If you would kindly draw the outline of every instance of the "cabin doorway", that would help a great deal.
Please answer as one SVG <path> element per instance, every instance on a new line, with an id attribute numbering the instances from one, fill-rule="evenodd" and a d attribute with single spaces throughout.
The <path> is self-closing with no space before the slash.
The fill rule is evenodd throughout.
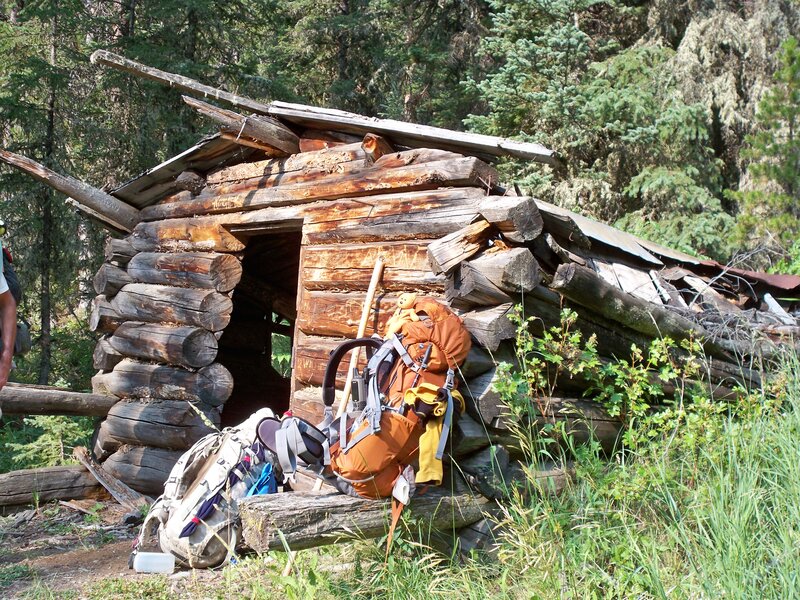
<path id="1" fill-rule="evenodd" d="M 248 241 L 242 260 L 242 279 L 233 292 L 233 308 L 230 322 L 220 337 L 218 360 L 231 372 L 234 382 L 233 393 L 224 406 L 221 418 L 223 426 L 236 425 L 261 407 L 269 407 L 279 415 L 289 408 L 291 384 L 291 359 L 296 311 L 301 239 L 301 231 L 253 235 Z"/>

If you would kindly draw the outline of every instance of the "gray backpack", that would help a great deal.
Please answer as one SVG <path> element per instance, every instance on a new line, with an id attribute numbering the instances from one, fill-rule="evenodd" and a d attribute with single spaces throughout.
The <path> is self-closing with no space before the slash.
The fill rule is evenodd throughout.
<path id="1" fill-rule="evenodd" d="M 154 502 L 145 520 L 131 556 L 157 538 L 161 550 L 175 555 L 178 565 L 193 568 L 216 567 L 231 560 L 239 543 L 241 527 L 237 502 L 244 497 L 266 468 L 272 469 L 273 457 L 256 439 L 256 426 L 262 419 L 275 416 L 271 410 L 266 408 L 258 411 L 238 426 L 205 436 L 184 453 L 172 469 L 164 487 L 164 493 Z"/>

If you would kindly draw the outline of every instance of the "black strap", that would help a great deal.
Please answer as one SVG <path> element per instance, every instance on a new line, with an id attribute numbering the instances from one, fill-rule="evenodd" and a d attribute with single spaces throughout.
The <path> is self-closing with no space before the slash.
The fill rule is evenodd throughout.
<path id="1" fill-rule="evenodd" d="M 331 354 L 324 374 L 322 395 L 325 406 L 329 407 L 333 406 L 335 399 L 335 389 L 336 377 L 338 369 L 343 357 L 350 351 L 359 347 L 365 347 L 368 361 L 371 358 L 373 353 L 381 347 L 383 343 L 380 339 L 371 337 L 367 338 L 360 338 L 346 341 L 339 345 Z"/>

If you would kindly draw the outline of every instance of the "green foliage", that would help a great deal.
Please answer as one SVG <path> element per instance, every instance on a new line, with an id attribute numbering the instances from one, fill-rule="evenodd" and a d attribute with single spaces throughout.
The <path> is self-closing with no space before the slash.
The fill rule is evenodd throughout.
<path id="1" fill-rule="evenodd" d="M 73 464 L 72 449 L 77 445 L 88 446 L 95 426 L 91 418 L 81 417 L 40 416 L 23 418 L 24 427 L 15 431 L 14 424 L 4 424 L 4 430 L 11 428 L 10 438 L 17 441 L 6 441 L 4 447 L 13 453 L 11 461 L 15 469 Z"/>
<path id="2" fill-rule="evenodd" d="M 779 59 L 780 65 L 775 74 L 775 85 L 763 96 L 757 115 L 758 131 L 746 137 L 747 147 L 741 155 L 751 161 L 748 171 L 758 185 L 756 189 L 738 191 L 730 194 L 740 202 L 739 233 L 742 238 L 752 242 L 766 239 L 771 245 L 787 250 L 795 241 L 800 231 L 800 138 L 797 131 L 800 126 L 800 48 L 795 38 L 790 38 L 783 43 Z"/>

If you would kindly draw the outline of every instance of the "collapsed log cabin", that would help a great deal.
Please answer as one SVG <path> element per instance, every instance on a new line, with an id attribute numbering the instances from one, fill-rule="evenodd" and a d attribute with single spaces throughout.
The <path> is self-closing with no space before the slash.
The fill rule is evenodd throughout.
<path id="1" fill-rule="evenodd" d="M 715 397 L 729 396 L 736 385 L 759 385 L 762 362 L 799 333 L 794 303 L 780 300 L 800 292 L 800 278 L 748 272 L 699 259 L 641 239 L 519 192 L 503 183 L 491 163 L 505 155 L 555 165 L 555 155 L 542 146 L 279 102 L 264 105 L 101 52 L 93 60 L 166 82 L 193 95 L 212 96 L 237 108 L 240 113 L 186 97 L 187 103 L 219 125 L 219 132 L 107 194 L 4 151 L 0 158 L 68 194 L 79 209 L 121 235 L 109 238 L 104 264 L 97 273 L 90 326 L 96 334 L 94 393 L 107 399 L 92 450 L 105 469 L 142 494 L 157 494 L 178 455 L 214 427 L 237 423 L 263 405 L 317 422 L 322 416 L 321 384 L 329 351 L 355 334 L 374 264 L 379 257 L 386 264 L 366 332 L 381 334 L 400 292 L 412 291 L 436 297 L 460 313 L 475 345 L 460 375 L 468 410 L 455 427 L 450 460 L 473 481 L 496 469 L 498 452 L 487 447 L 508 438 L 508 415 L 494 387 L 499 360 L 514 361 L 512 307 L 522 306 L 536 332 L 559 324 L 562 308 L 574 309 L 582 333 L 596 336 L 603 360 L 629 356 L 631 343 L 643 347 L 658 336 L 699 339 L 707 354 L 705 381 Z M 558 382 L 561 396 L 547 399 L 544 419 L 563 418 L 578 437 L 596 436 L 609 451 L 615 444 L 622 424 L 585 395 L 586 382 L 573 378 Z M 291 348 L 291 369 L 276 371 L 272 358 L 275 347 Z M 501 469 L 512 473 L 515 462 L 507 457 Z"/>

